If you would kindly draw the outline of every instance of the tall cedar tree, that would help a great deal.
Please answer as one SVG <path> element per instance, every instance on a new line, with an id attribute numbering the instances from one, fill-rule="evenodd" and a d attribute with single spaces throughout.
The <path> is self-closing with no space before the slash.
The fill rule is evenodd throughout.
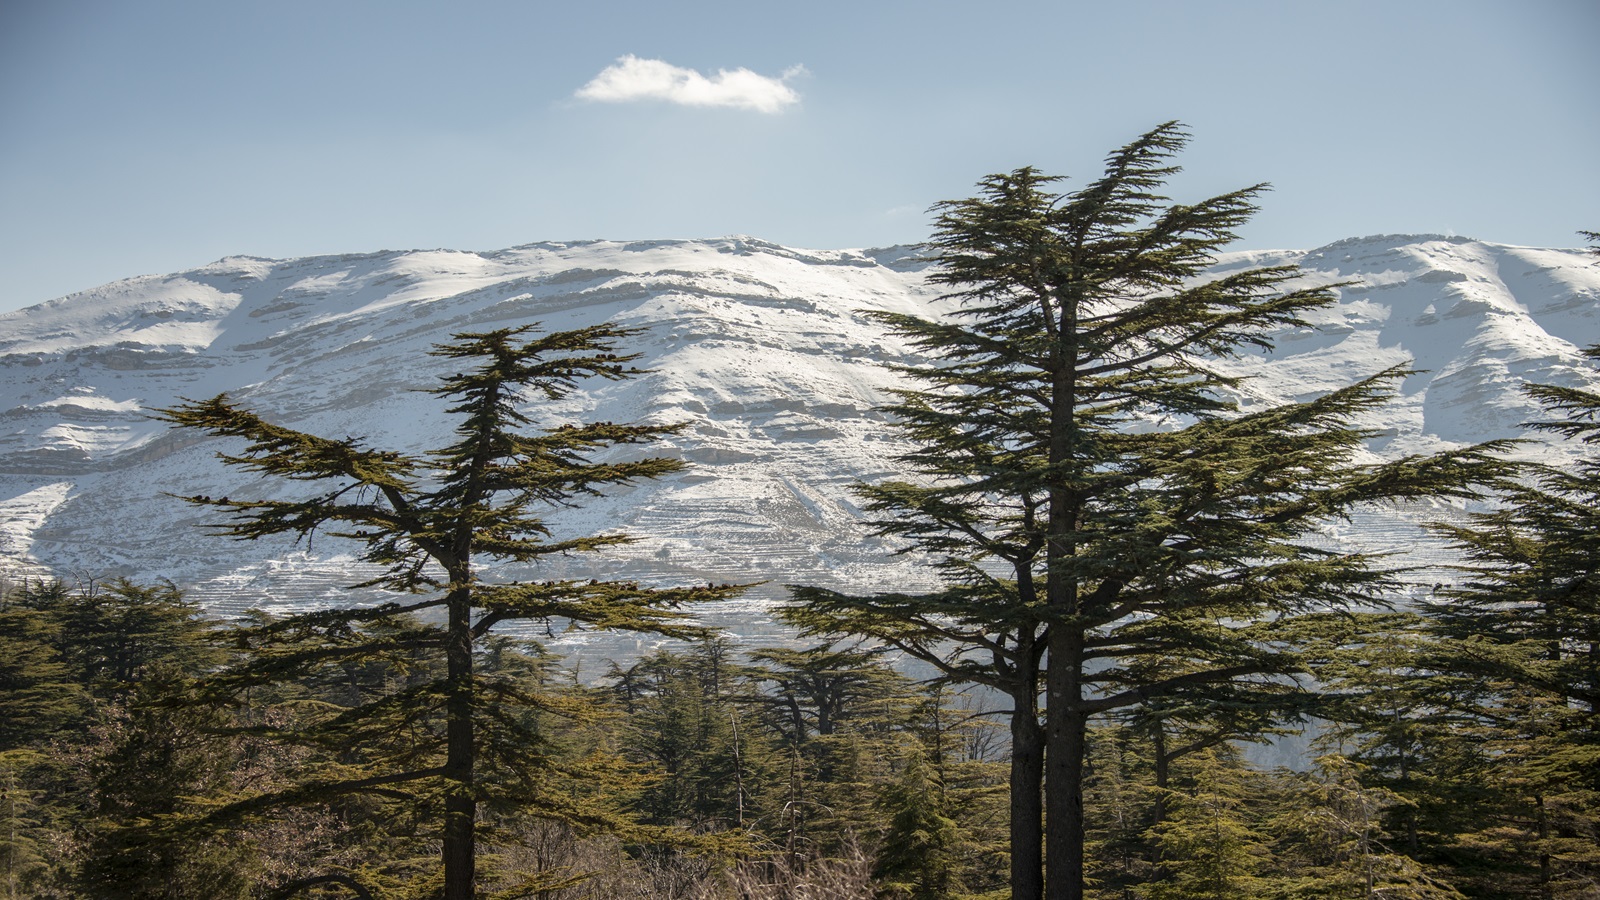
<path id="1" fill-rule="evenodd" d="M 1600 723 L 1600 451 L 1600 392 L 1568 385 L 1530 384 L 1523 389 L 1551 417 L 1527 427 L 1568 438 L 1580 452 L 1569 465 L 1535 467 L 1533 481 L 1507 492 L 1501 509 L 1475 516 L 1470 525 L 1437 525 L 1468 558 L 1468 579 L 1427 610 L 1437 634 L 1448 639 L 1446 668 L 1484 688 L 1473 712 L 1492 728 L 1487 743 L 1497 751 L 1497 772 L 1521 806 L 1528 855 L 1534 858 L 1539 897 L 1588 895 L 1600 877 Z M 1600 363 L 1600 344 L 1585 350 L 1587 358 Z M 1599 244 L 1600 234 L 1584 233 Z"/>
<path id="2" fill-rule="evenodd" d="M 1203 688 L 1272 683 L 1298 669 L 1282 621 L 1306 610 L 1376 600 L 1394 579 L 1365 555 L 1312 550 L 1298 540 L 1330 518 L 1370 501 L 1476 496 L 1471 484 L 1499 469 L 1487 447 L 1369 467 L 1352 461 L 1370 433 L 1355 422 L 1384 403 L 1407 369 L 1390 370 L 1314 400 L 1243 413 L 1227 398 L 1235 383 L 1206 362 L 1269 346 L 1271 330 L 1304 325 L 1302 313 L 1334 302 L 1331 287 L 1291 288 L 1295 266 L 1204 271 L 1252 213 L 1263 184 L 1183 206 L 1155 193 L 1179 169 L 1169 161 L 1188 141 L 1182 126 L 1167 122 L 1108 156 L 1104 177 L 1069 195 L 1052 192 L 1054 180 L 1029 167 L 983 179 L 978 197 L 940 204 L 932 249 L 952 310 L 938 321 L 888 312 L 876 317 L 930 355 L 932 362 L 900 368 L 922 387 L 902 392 L 890 410 L 918 446 L 902 459 L 918 480 L 861 487 L 879 530 L 939 559 L 950 588 L 934 594 L 854 597 L 813 589 L 799 590 L 797 618 L 809 629 L 857 632 L 925 649 L 949 641 L 958 652 L 987 654 L 970 665 L 1001 681 L 1016 702 L 1013 736 L 1028 733 L 1041 649 L 1046 712 L 1044 744 L 1013 742 L 1012 892 L 1018 900 L 1046 896 L 1040 867 L 1037 772 L 1044 771 L 1048 896 L 1054 900 L 1083 897 L 1085 728 L 1091 717 Z"/>
<path id="3" fill-rule="evenodd" d="M 320 529 L 364 546 L 363 559 L 384 566 L 383 575 L 361 585 L 430 596 L 418 601 L 355 610 L 317 612 L 279 624 L 280 633 L 309 628 L 344 634 L 354 625 L 421 613 L 426 626 L 402 628 L 405 652 L 421 650 L 444 658 L 444 679 L 426 690 L 411 690 L 404 702 L 436 703 L 445 723 L 442 758 L 420 754 L 412 767 L 318 783 L 309 790 L 241 801 L 258 807 L 312 793 L 319 799 L 351 793 L 439 792 L 445 797 L 441 840 L 445 900 L 474 898 L 479 803 L 494 788 L 479 773 L 516 749 L 515 735 L 506 733 L 499 704 L 519 702 L 474 674 L 474 648 L 496 625 L 517 620 L 564 619 L 595 627 L 685 634 L 680 604 L 731 597 L 741 589 L 730 585 L 655 590 L 630 583 L 578 580 L 494 584 L 479 579 L 484 559 L 530 564 L 548 556 L 615 547 L 632 540 L 621 533 L 558 539 L 540 514 L 616 485 L 669 475 L 684 467 L 681 461 L 664 458 L 594 461 L 594 455 L 621 445 L 647 443 L 678 430 L 676 425 L 567 424 L 532 435 L 521 433 L 534 421 L 521 410 L 529 393 L 559 401 L 587 377 L 621 380 L 643 372 L 629 365 L 638 355 L 618 355 L 614 345 L 637 331 L 606 325 L 540 335 L 529 326 L 458 335 L 431 354 L 466 366 L 431 392 L 453 403 L 447 411 L 460 417 L 456 442 L 424 456 L 369 448 L 354 438 L 326 439 L 271 423 L 222 396 L 161 411 L 169 423 L 249 442 L 242 454 L 220 456 L 229 463 L 267 476 L 327 486 L 309 498 L 292 500 L 184 499 L 230 511 L 233 520 L 218 530 L 241 540 L 288 534 L 305 539 Z M 305 651 L 306 658 L 268 658 L 265 668 L 282 672 L 344 654 L 355 660 L 373 651 L 362 642 L 335 643 Z"/>

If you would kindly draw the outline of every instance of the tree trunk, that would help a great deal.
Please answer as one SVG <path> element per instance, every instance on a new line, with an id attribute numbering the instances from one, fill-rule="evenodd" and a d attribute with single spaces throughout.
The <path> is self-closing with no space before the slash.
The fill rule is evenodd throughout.
<path id="1" fill-rule="evenodd" d="M 1012 900 L 1043 900 L 1042 844 L 1044 752 L 1043 731 L 1039 724 L 1035 689 L 1036 679 L 1029 677 L 1013 697 L 1014 707 L 1010 722 L 1011 750 L 1010 773 L 1010 835 L 1011 857 L 1010 879 Z"/>
<path id="2" fill-rule="evenodd" d="M 1151 818 L 1151 827 L 1160 825 L 1165 821 L 1167 802 L 1167 792 L 1170 781 L 1170 759 L 1167 754 L 1164 725 L 1158 718 L 1154 724 L 1152 735 L 1153 774 L 1156 789 Z"/>
<path id="3" fill-rule="evenodd" d="M 1542 796 L 1536 796 L 1535 800 L 1539 843 L 1538 857 L 1539 867 L 1539 888 L 1541 900 L 1551 900 L 1554 896 L 1552 858 L 1549 848 L 1550 831 L 1547 810 Z"/>
<path id="4" fill-rule="evenodd" d="M 1082 633 L 1058 623 L 1052 629 L 1047 668 L 1045 809 L 1047 900 L 1082 900 L 1084 893 L 1084 841 L 1085 833 L 1083 791 L 1087 715 L 1082 709 Z"/>
<path id="5" fill-rule="evenodd" d="M 1083 774 L 1086 751 L 1086 713 L 1083 709 L 1084 627 L 1080 622 L 1079 580 L 1074 568 L 1078 551 L 1078 530 L 1084 499 L 1070 479 L 1077 475 L 1078 320 L 1081 286 L 1065 286 L 1057 291 L 1058 308 L 1051 359 L 1051 392 L 1047 529 L 1045 545 L 1047 607 L 1050 615 L 1046 668 L 1045 871 L 1048 900 L 1083 900 L 1084 886 Z"/>
<path id="6" fill-rule="evenodd" d="M 444 864 L 445 900 L 475 900 L 475 826 L 476 804 L 474 784 L 473 669 L 470 596 L 467 588 L 456 588 L 448 602 L 449 616 L 446 651 L 447 671 L 446 722 L 447 754 L 444 774 L 446 797 L 442 855 Z"/>

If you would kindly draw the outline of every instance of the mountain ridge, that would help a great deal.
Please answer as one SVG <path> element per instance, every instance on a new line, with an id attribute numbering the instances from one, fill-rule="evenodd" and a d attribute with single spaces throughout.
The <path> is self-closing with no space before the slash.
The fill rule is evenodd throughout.
<path id="1" fill-rule="evenodd" d="M 528 405 L 542 427 L 590 419 L 687 423 L 684 433 L 659 448 L 694 464 L 682 477 L 629 490 L 553 517 L 563 530 L 626 528 L 644 539 L 606 559 L 571 560 L 544 574 L 820 583 L 853 591 L 932 584 L 927 570 L 868 533 L 848 486 L 898 474 L 894 456 L 905 445 L 879 408 L 899 380 L 883 363 L 915 361 L 918 354 L 863 313 L 876 310 L 938 315 L 938 293 L 917 245 L 859 250 L 808 250 L 732 235 L 711 240 L 539 242 L 497 251 L 417 250 L 272 259 L 236 255 L 180 273 L 133 277 L 0 317 L 0 572 L 174 579 L 211 607 L 226 609 L 250 599 L 285 608 L 339 600 L 356 564 L 336 542 L 232 544 L 202 532 L 203 514 L 161 493 L 247 496 L 284 490 L 222 468 L 211 456 L 222 445 L 170 431 L 144 411 L 222 392 L 291 427 L 411 451 L 442 445 L 450 426 L 425 391 L 442 372 L 425 351 L 454 332 L 538 321 L 550 331 L 607 320 L 644 329 L 633 346 L 652 373 L 630 381 L 587 385 L 567 401 Z M 1277 333 L 1277 350 L 1218 364 L 1247 378 L 1235 397 L 1245 409 L 1311 396 L 1401 363 L 1428 370 L 1405 380 L 1377 427 L 1372 459 L 1509 436 L 1539 411 L 1517 389 L 1524 380 L 1597 386 L 1578 350 L 1600 341 L 1600 269 L 1584 251 L 1518 247 L 1437 234 L 1348 238 L 1311 250 L 1250 250 L 1222 254 L 1214 269 L 1296 262 L 1317 283 L 1355 281 L 1307 327 Z M 1377 513 L 1369 522 L 1329 523 L 1328 541 L 1362 538 L 1410 549 L 1417 519 L 1444 511 Z"/>

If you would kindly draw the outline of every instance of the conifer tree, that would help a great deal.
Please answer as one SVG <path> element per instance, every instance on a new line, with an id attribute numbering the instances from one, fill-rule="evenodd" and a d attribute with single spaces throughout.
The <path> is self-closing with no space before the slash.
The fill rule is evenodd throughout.
<path id="1" fill-rule="evenodd" d="M 1159 875 L 1139 893 L 1150 900 L 1226 900 L 1230 898 L 1263 896 L 1266 892 L 1258 874 L 1266 854 L 1267 837 L 1252 827 L 1251 819 L 1244 807 L 1251 791 L 1246 772 L 1234 756 L 1236 749 L 1225 745 L 1206 749 L 1187 758 L 1178 784 L 1166 790 L 1171 815 L 1150 830 L 1159 855 Z"/>
<path id="2" fill-rule="evenodd" d="M 1229 397 L 1236 384 L 1209 361 L 1268 346 L 1274 328 L 1305 325 L 1301 314 L 1334 301 L 1330 287 L 1295 287 L 1293 266 L 1205 271 L 1253 212 L 1263 184 L 1189 204 L 1173 204 L 1159 194 L 1188 135 L 1168 122 L 1109 155 L 1104 176 L 1067 195 L 1033 167 L 983 179 L 978 197 L 939 204 L 933 245 L 937 281 L 952 288 L 944 318 L 884 312 L 877 317 L 932 358 L 900 369 L 918 384 L 888 409 L 918 446 L 903 459 L 913 479 L 862 488 L 881 531 L 937 558 L 952 589 L 925 598 L 801 592 L 816 626 L 881 635 L 898 616 L 901 629 L 929 629 L 928 643 L 950 641 L 998 675 L 1037 677 L 1036 654 L 1043 650 L 1048 897 L 1075 900 L 1083 896 L 1083 772 L 1089 719 L 1202 685 L 1272 685 L 1299 665 L 1268 624 L 1323 607 L 1378 600 L 1390 577 L 1363 554 L 1314 551 L 1297 540 L 1328 519 L 1366 502 L 1475 495 L 1472 480 L 1487 478 L 1499 467 L 1484 447 L 1369 467 L 1353 460 L 1368 435 L 1359 419 L 1383 404 L 1406 369 L 1392 369 L 1320 398 L 1265 409 L 1239 410 Z M 1013 897 L 1046 896 L 1031 843 L 1041 831 L 1024 806 L 1013 806 Z M 1035 761 L 1013 770 L 1013 804 L 1027 803 Z M 1020 716 L 1027 717 L 1037 685 L 1012 685 Z M 1136 671 L 1151 658 L 1163 661 L 1148 681 Z"/>
<path id="3" fill-rule="evenodd" d="M 257 848 L 230 835 L 163 827 L 175 816 L 195 808 L 194 797 L 225 789 L 235 762 L 230 740 L 222 734 L 226 712 L 202 704 L 174 704 L 170 702 L 192 689 L 191 674 L 160 663 L 127 689 L 128 705 L 109 730 L 109 746 L 92 761 L 94 816 L 87 831 L 83 862 L 75 881 L 84 895 L 116 900 L 182 900 L 193 897 L 241 900 L 249 896 Z"/>
<path id="4" fill-rule="evenodd" d="M 873 873 L 882 886 L 883 896 L 913 900 L 940 900 L 957 895 L 962 888 L 956 849 L 960 841 L 958 824 L 947 814 L 945 787 L 935 770 L 917 749 L 908 754 L 900 777 L 884 788 L 879 799 L 879 809 L 887 819 L 883 841 L 877 852 Z"/>
<path id="5" fill-rule="evenodd" d="M 863 597 L 803 585 L 792 589 L 794 604 L 780 610 L 780 617 L 810 635 L 857 635 L 877 640 L 935 668 L 942 682 L 982 685 L 1010 702 L 1005 714 L 1009 740 L 1007 842 L 1012 891 L 1016 897 L 1037 897 L 1042 887 L 1043 808 L 1040 787 L 1043 779 L 1044 749 L 1038 699 L 1045 631 L 1042 624 L 1020 599 L 1035 587 L 1029 574 L 1013 579 L 974 564 L 974 558 L 998 557 L 1019 573 L 1037 565 L 1042 544 L 1035 535 L 997 530 L 978 536 L 975 526 L 952 524 L 949 535 L 918 533 L 927 524 L 908 518 L 892 518 L 878 521 L 883 534 L 915 533 L 914 541 L 943 556 L 935 559 L 949 585 L 937 593 L 917 595 L 886 593 Z M 860 486 L 869 513 L 898 514 L 916 487 L 905 483 Z M 1034 521 L 1039 503 L 1035 498 L 1021 498 L 1019 521 Z M 983 541 L 977 553 L 957 552 L 961 538 Z M 933 515 L 953 515 L 959 507 L 953 504 Z"/>
<path id="6" fill-rule="evenodd" d="M 613 690 L 624 711 L 625 752 L 650 767 L 653 781 L 640 791 L 636 804 L 648 822 L 685 826 L 697 832 L 743 832 L 765 812 L 767 770 L 773 768 L 763 735 L 749 723 L 745 709 L 756 701 L 739 677 L 740 668 L 731 662 L 731 642 L 716 634 L 697 642 L 688 652 L 660 650 L 624 669 L 612 664 Z"/>
<path id="7" fill-rule="evenodd" d="M 70 885 L 93 896 L 157 896 L 150 886 L 165 884 L 166 896 L 183 895 L 189 878 L 207 867 L 209 859 L 197 846 L 171 847 L 145 854 L 133 834 L 140 820 L 176 806 L 192 784 L 196 767 L 178 763 L 172 755 L 129 752 L 135 742 L 171 747 L 183 730 L 182 724 L 147 707 L 163 686 L 178 683 L 221 660 L 212 625 L 170 585 L 145 587 L 123 580 L 75 585 L 49 579 L 0 590 L 0 818 L 0 896 L 62 897 Z M 207 776 L 226 765 L 217 755 L 204 756 Z M 129 864 L 104 884 L 94 880 L 120 863 Z M 114 833 L 130 840 L 116 848 L 105 839 Z M 221 897 L 222 889 L 200 891 Z"/>
<path id="8" fill-rule="evenodd" d="M 1578 456 L 1570 465 L 1534 467 L 1532 480 L 1507 491 L 1501 508 L 1475 516 L 1468 525 L 1437 525 L 1466 555 L 1468 578 L 1461 586 L 1444 591 L 1428 611 L 1436 634 L 1446 639 L 1442 669 L 1477 686 L 1470 703 L 1456 707 L 1471 715 L 1495 764 L 1488 774 L 1492 788 L 1508 800 L 1498 828 L 1486 829 L 1479 841 L 1529 861 L 1528 872 L 1541 897 L 1582 896 L 1600 881 L 1600 743 L 1600 452 L 1600 392 L 1571 385 L 1529 384 L 1524 389 L 1550 416 L 1528 427 L 1564 437 L 1573 444 Z M 1584 351 L 1589 360 L 1600 361 L 1599 344 Z"/>
<path id="9" fill-rule="evenodd" d="M 90 697 L 63 654 L 65 631 L 60 616 L 41 601 L 37 591 L 0 591 L 0 753 L 42 744 L 60 729 L 82 728 L 90 713 Z"/>
<path id="10" fill-rule="evenodd" d="M 1395 846 L 1405 837 L 1392 835 L 1382 827 L 1386 812 L 1408 804 L 1401 795 L 1367 783 L 1361 765 L 1336 754 L 1320 757 L 1311 771 L 1279 774 L 1280 785 L 1270 798 L 1272 813 L 1264 824 L 1277 841 L 1271 863 L 1279 872 L 1277 888 L 1270 895 L 1299 898 L 1336 897 L 1391 898 L 1398 900 L 1463 900 L 1463 893 Z"/>
<path id="11" fill-rule="evenodd" d="M 1470 717 L 1461 711 L 1481 689 L 1478 680 L 1441 668 L 1437 637 L 1428 633 L 1422 616 L 1409 612 L 1353 613 L 1325 617 L 1320 634 L 1305 649 L 1319 686 L 1317 714 L 1325 726 L 1317 741 L 1331 763 L 1339 759 L 1342 776 L 1358 772 L 1362 787 L 1396 797 L 1399 802 L 1384 806 L 1384 825 L 1396 836 L 1397 847 L 1414 858 L 1436 860 L 1467 813 L 1463 799 L 1478 790 L 1472 783 L 1485 764 L 1481 736 L 1472 734 Z"/>
<path id="12" fill-rule="evenodd" d="M 890 776 L 889 762 L 902 751 L 900 746 L 916 710 L 917 699 L 912 682 L 885 662 L 881 649 L 866 649 L 853 645 L 841 647 L 831 642 L 803 648 L 770 647 L 751 652 L 747 678 L 757 686 L 766 721 L 791 763 L 786 796 L 785 844 L 796 845 L 805 840 L 818 853 L 830 855 L 849 849 L 849 844 L 877 830 L 881 818 L 871 801 L 879 783 Z"/>
<path id="13" fill-rule="evenodd" d="M 486 559 L 533 564 L 546 557 L 613 547 L 631 540 L 620 534 L 556 538 L 543 514 L 607 488 L 677 472 L 682 462 L 661 457 L 597 460 L 594 455 L 620 446 L 647 443 L 676 431 L 678 426 L 599 423 L 560 426 L 529 435 L 528 395 L 558 401 L 585 378 L 623 379 L 641 373 L 614 345 L 636 331 L 601 325 L 536 335 L 530 326 L 460 334 L 432 354 L 462 367 L 433 390 L 459 420 L 454 443 L 424 455 L 369 448 L 357 439 L 320 437 L 267 421 L 224 395 L 162 411 L 165 421 L 247 443 L 242 453 L 221 456 L 231 465 L 272 478 L 317 485 L 316 494 L 291 500 L 185 499 L 233 514 L 221 532 L 245 540 L 281 535 L 304 538 L 321 531 L 355 542 L 384 573 L 362 586 L 425 596 L 416 600 L 309 613 L 264 626 L 251 635 L 256 657 L 215 684 L 238 691 L 341 661 L 422 654 L 442 671 L 319 723 L 348 739 L 362 735 L 397 738 L 397 722 L 421 735 L 418 744 L 281 790 L 238 800 L 215 815 L 254 813 L 284 804 L 354 796 L 379 797 L 425 811 L 434 796 L 443 797 L 438 826 L 445 900 L 475 897 L 479 804 L 521 803 L 544 815 L 595 825 L 610 821 L 601 811 L 579 808 L 547 793 L 538 737 L 502 711 L 540 702 L 509 681 L 483 679 L 475 667 L 475 650 L 495 626 L 512 621 L 561 619 L 592 627 L 687 634 L 679 604 L 733 596 L 739 587 L 649 588 L 633 583 L 579 580 L 495 583 L 481 577 Z M 417 620 L 386 634 L 372 635 L 363 626 L 417 615 Z"/>
<path id="14" fill-rule="evenodd" d="M 754 665 L 744 673 L 758 683 L 770 685 L 763 698 L 770 707 L 775 727 L 790 744 L 803 744 L 811 737 L 827 738 L 847 729 L 855 721 L 883 722 L 889 710 L 884 708 L 909 696 L 909 681 L 883 660 L 882 649 L 863 649 L 856 646 L 840 647 L 827 643 L 804 648 L 768 647 L 747 654 Z"/>
<path id="15" fill-rule="evenodd" d="M 64 658 L 79 683 L 90 687 L 101 699 L 115 699 L 119 694 L 131 692 L 154 671 L 178 670 L 192 676 L 221 664 L 223 657 L 214 639 L 217 622 L 206 618 L 198 604 L 186 599 L 174 584 L 141 585 L 123 578 L 101 584 L 87 583 L 52 605 L 70 639 L 63 644 Z"/>

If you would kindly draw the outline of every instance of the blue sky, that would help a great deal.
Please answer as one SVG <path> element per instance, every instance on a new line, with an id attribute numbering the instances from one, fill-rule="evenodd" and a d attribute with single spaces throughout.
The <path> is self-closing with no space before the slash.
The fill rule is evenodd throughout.
<path id="1" fill-rule="evenodd" d="M 1591 0 L 1311 2 L 805 2 L 497 2 L 9 0 L 0 5 L 0 310 L 14 309 L 126 276 L 182 270 L 234 253 L 276 257 L 413 248 L 496 249 L 539 240 L 689 238 L 741 233 L 808 248 L 877 246 L 925 239 L 931 203 L 969 195 L 978 177 L 1028 164 L 1082 182 L 1097 174 L 1105 153 L 1165 119 L 1183 120 L 1195 135 L 1172 193 L 1183 201 L 1266 180 L 1275 186 L 1236 247 L 1312 247 L 1348 236 L 1402 232 L 1451 232 L 1503 243 L 1576 247 L 1576 229 L 1600 229 L 1600 4 Z M 600 77 L 629 56 L 636 64 Z"/>

